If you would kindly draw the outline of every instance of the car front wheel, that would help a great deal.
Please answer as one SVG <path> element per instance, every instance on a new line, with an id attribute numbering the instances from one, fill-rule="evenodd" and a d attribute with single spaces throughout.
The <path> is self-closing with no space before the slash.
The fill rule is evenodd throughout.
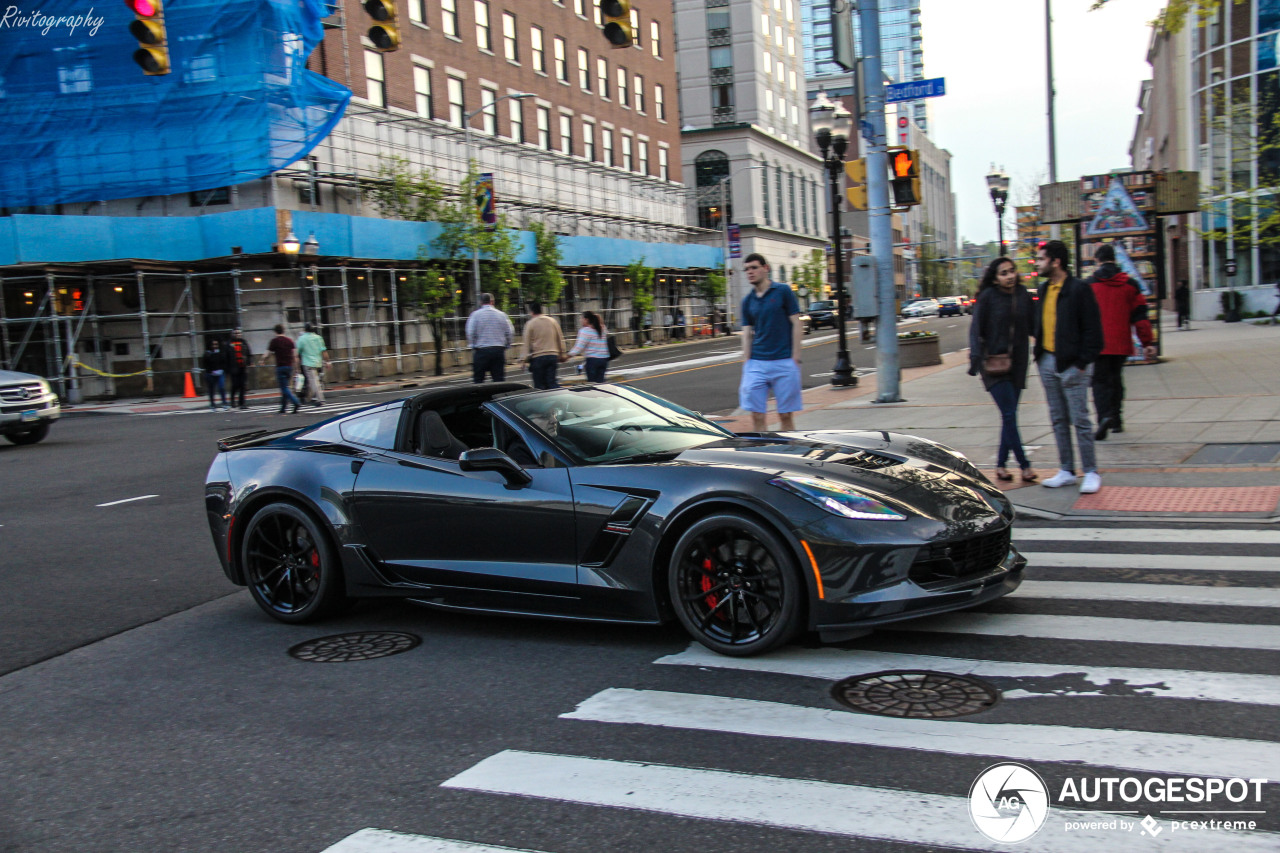
<path id="1" fill-rule="evenodd" d="M 43 440 L 48 434 L 50 430 L 50 423 L 46 421 L 31 429 L 19 432 L 6 434 L 6 438 L 12 443 L 16 445 L 29 445 L 37 443 Z"/>
<path id="2" fill-rule="evenodd" d="M 329 539 L 310 515 L 296 505 L 281 502 L 269 504 L 251 517 L 243 538 L 241 556 L 246 581 L 253 598 L 264 611 L 278 620 L 289 623 L 309 622 L 329 614 L 346 602 L 343 579 L 337 556 Z"/>
<path id="3" fill-rule="evenodd" d="M 801 600 L 804 590 L 787 548 L 776 533 L 751 518 L 734 513 L 712 515 L 696 523 L 681 536 L 674 549 L 668 573 L 668 591 L 681 624 L 697 640 L 713 651 L 730 656 L 748 656 L 763 653 L 786 642 L 799 631 L 803 610 Z"/>

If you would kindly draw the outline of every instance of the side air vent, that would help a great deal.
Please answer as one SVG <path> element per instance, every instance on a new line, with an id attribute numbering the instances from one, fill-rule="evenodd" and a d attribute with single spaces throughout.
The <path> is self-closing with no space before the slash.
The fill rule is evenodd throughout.
<path id="1" fill-rule="evenodd" d="M 878 454 L 868 451 L 860 451 L 849 455 L 843 458 L 830 460 L 836 463 L 846 465 L 864 470 L 878 470 L 892 467 L 902 464 L 903 460 L 888 456 Z"/>
<path id="2" fill-rule="evenodd" d="M 582 560 L 583 566 L 603 566 L 609 563 L 652 503 L 652 499 L 643 498 L 635 496 L 626 496 L 613 511 L 585 551 Z"/>

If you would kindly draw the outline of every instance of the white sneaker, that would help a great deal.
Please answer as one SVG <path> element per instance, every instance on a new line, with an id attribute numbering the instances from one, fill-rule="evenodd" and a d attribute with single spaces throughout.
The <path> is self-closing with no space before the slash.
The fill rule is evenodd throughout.
<path id="1" fill-rule="evenodd" d="M 1095 472 L 1086 472 L 1080 489 L 1080 493 L 1085 494 L 1091 494 L 1096 493 L 1100 490 L 1101 484 L 1101 479 L 1099 474 Z"/>
<path id="2" fill-rule="evenodd" d="M 1060 469 L 1056 474 L 1046 480 L 1042 481 L 1042 485 L 1049 488 L 1057 488 L 1078 483 L 1078 478 L 1071 472 L 1066 470 Z"/>

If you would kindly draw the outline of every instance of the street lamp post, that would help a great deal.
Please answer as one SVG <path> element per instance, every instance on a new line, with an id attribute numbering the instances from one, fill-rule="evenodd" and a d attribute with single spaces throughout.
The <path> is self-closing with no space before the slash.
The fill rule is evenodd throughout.
<path id="1" fill-rule="evenodd" d="M 475 161 L 479 169 L 478 159 L 475 155 L 470 122 L 476 116 L 493 109 L 496 133 L 497 119 L 496 103 L 506 99 L 522 100 L 536 96 L 533 92 L 514 92 L 502 95 L 477 110 L 463 114 L 463 124 L 467 157 L 467 172 L 469 176 L 471 163 Z M 472 258 L 473 286 L 473 305 L 479 305 L 480 285 L 480 279 L 478 246 L 473 243 Z"/>
<path id="2" fill-rule="evenodd" d="M 1003 258 L 1007 253 L 1003 232 L 1003 218 L 1008 195 L 1010 180 L 1008 175 L 1001 170 L 997 170 L 993 164 L 991 173 L 986 176 L 986 181 L 997 216 L 998 226 L 998 237 L 1000 248 L 1000 254 Z"/>
<path id="3" fill-rule="evenodd" d="M 811 121 L 816 141 L 829 176 L 829 191 L 832 220 L 831 235 L 834 260 L 835 291 L 837 299 L 837 318 L 838 346 L 831 384 L 835 386 L 857 386 L 857 379 L 853 372 L 848 350 L 845 319 L 848 307 L 848 295 L 845 287 L 842 238 L 840 227 L 840 182 L 848 141 L 846 130 L 851 114 L 827 98 L 825 93 L 820 93 L 811 110 Z"/>

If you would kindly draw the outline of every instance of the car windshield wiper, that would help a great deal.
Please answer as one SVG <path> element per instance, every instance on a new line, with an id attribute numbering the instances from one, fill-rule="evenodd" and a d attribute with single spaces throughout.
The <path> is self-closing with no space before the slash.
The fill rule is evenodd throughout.
<path id="1" fill-rule="evenodd" d="M 652 452 L 622 457 L 618 459 L 611 460 L 611 464 L 616 463 L 643 463 L 664 461 L 668 461 L 677 457 L 686 449 Z"/>

